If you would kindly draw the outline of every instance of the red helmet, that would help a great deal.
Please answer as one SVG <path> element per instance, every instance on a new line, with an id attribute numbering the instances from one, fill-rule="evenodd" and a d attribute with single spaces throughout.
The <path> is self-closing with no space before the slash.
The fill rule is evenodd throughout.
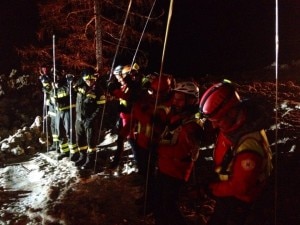
<path id="1" fill-rule="evenodd" d="M 230 81 L 226 80 L 224 81 L 216 84 L 209 88 L 203 95 L 200 101 L 200 106 L 199 104 L 200 111 L 202 115 L 210 119 L 218 119 L 225 115 L 226 112 L 234 106 L 240 103 L 240 98 L 234 86 Z"/>
<path id="2" fill-rule="evenodd" d="M 171 89 L 171 81 L 170 77 L 165 75 L 160 75 L 162 76 L 156 76 L 152 81 L 150 87 L 152 92 L 158 93 L 156 92 L 163 93 L 168 93 Z"/>

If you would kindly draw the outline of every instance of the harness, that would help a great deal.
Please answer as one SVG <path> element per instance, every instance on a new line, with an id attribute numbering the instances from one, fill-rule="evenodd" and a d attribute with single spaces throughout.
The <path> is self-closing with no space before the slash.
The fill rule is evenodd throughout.
<path id="1" fill-rule="evenodd" d="M 165 145 L 175 145 L 177 144 L 179 135 L 182 130 L 183 125 L 194 122 L 200 125 L 198 114 L 194 114 L 187 118 L 183 119 L 181 119 L 170 125 L 166 127 L 164 131 L 161 136 L 160 144 Z M 196 161 L 199 155 L 199 149 L 197 148 L 192 148 L 190 149 L 191 159 L 192 161 Z"/>
<path id="2" fill-rule="evenodd" d="M 151 138 L 152 130 L 152 124 L 147 123 L 149 124 L 144 125 L 140 122 L 138 122 L 137 127 L 137 134 L 141 134 L 141 133 L 145 135 L 146 137 Z M 170 111 L 170 108 L 166 106 L 162 105 L 161 105 L 156 108 L 158 109 L 163 109 L 167 115 Z"/>
<path id="3" fill-rule="evenodd" d="M 233 148 L 228 150 L 225 154 L 222 161 L 221 165 L 214 170 L 218 173 L 220 180 L 228 180 L 232 173 L 232 165 L 234 161 L 234 157 L 242 152 L 251 151 L 249 152 L 254 152 L 260 155 L 264 159 L 259 178 L 258 177 L 259 182 L 264 182 L 270 174 L 272 170 L 272 165 L 271 161 L 272 157 L 271 151 L 269 147 L 269 143 L 267 139 L 266 134 L 264 130 L 253 132 L 245 135 L 238 141 L 237 145 Z"/>

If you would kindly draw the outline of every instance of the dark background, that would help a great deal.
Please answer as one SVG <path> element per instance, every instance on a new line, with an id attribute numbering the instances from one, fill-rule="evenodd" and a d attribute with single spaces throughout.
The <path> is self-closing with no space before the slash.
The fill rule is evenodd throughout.
<path id="1" fill-rule="evenodd" d="M 219 0 L 175 0 L 174 5 L 163 68 L 165 72 L 185 76 L 197 76 L 203 74 L 216 74 L 233 73 L 262 67 L 270 65 L 275 61 L 275 1 L 265 0 L 233 0 L 229 1 Z M 9 71 L 13 68 L 18 67 L 18 58 L 13 47 L 21 47 L 29 44 L 33 40 L 38 23 L 37 11 L 34 0 L 1 0 L 0 7 L 0 72 Z M 286 63 L 300 58 L 300 1 L 294 0 L 279 1 L 279 55 L 280 63 Z M 150 57 L 150 68 L 157 70 L 161 67 L 162 49 L 156 49 Z"/>

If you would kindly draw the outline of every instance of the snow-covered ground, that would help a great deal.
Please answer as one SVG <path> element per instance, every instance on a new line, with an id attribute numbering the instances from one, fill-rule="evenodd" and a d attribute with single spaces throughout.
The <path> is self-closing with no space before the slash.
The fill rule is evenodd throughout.
<path id="1" fill-rule="evenodd" d="M 0 157 L 2 168 L 0 168 L 0 224 L 15 225 L 65 224 L 76 225 L 86 224 L 91 225 L 125 225 L 154 224 L 151 215 L 146 217 L 139 213 L 141 207 L 134 203 L 141 195 L 143 186 L 139 184 L 129 145 L 126 143 L 124 156 L 120 167 L 113 171 L 106 169 L 116 148 L 115 143 L 116 136 L 109 129 L 105 134 L 103 141 L 99 146 L 98 156 L 104 170 L 88 176 L 80 173 L 72 163 L 66 158 L 60 161 L 55 160 L 55 153 L 46 151 L 45 146 L 37 144 L 32 151 L 25 150 L 23 155 L 10 157 Z M 300 140 L 300 83 L 299 76 L 300 70 L 293 69 L 287 76 L 287 71 L 280 71 L 286 75 L 278 84 L 278 105 L 276 114 L 276 84 L 269 69 L 264 72 L 255 72 L 256 76 L 248 74 L 232 80 L 240 84 L 239 91 L 243 97 L 253 96 L 267 101 L 270 115 L 270 126 L 267 132 L 274 155 L 274 178 L 270 185 L 269 196 L 262 205 L 262 216 L 266 218 L 262 225 L 300 225 L 300 216 L 298 210 L 300 198 L 299 187 L 300 183 L 298 178 L 300 162 Z M 195 182 L 203 175 L 196 172 L 186 192 L 182 197 L 181 208 L 190 224 L 203 225 L 211 212 L 214 203 L 212 199 L 206 198 L 197 199 L 190 196 L 188 191 L 193 189 Z M 211 147 L 206 149 L 200 157 L 196 171 L 203 171 L 203 167 L 212 164 L 209 159 Z M 2 155 L 4 150 L 1 147 Z"/>

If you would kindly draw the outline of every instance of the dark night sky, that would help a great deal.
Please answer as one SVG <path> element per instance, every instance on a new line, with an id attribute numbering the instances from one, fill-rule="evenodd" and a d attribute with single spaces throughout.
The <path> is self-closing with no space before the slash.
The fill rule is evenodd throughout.
<path id="1" fill-rule="evenodd" d="M 275 60 L 275 0 L 233 0 L 229 1 L 219 0 L 174 0 L 174 7 L 167 47 L 164 68 L 165 72 L 182 75 L 197 75 L 209 73 L 219 74 L 246 70 L 269 65 Z M 14 66 L 16 55 L 9 54 L 14 45 L 21 46 L 29 43 L 34 35 L 34 29 L 37 24 L 38 18 L 34 13 L 35 9 L 34 0 L 1 0 L 0 7 L 0 28 L 1 32 L 0 39 L 0 70 Z M 280 2 L 279 11 L 280 60 L 282 63 L 300 58 L 300 0 L 285 0 Z M 161 60 L 161 53 L 157 54 L 150 59 L 155 68 L 159 68 Z"/>
<path id="2" fill-rule="evenodd" d="M 13 53 L 14 45 L 20 47 L 29 44 L 35 35 L 35 27 L 36 29 L 38 18 L 36 13 L 35 15 L 36 10 L 34 0 L 1 0 L 0 3 L 0 72 L 5 72 L 9 71 L 13 68 L 16 68 L 18 60 L 16 54 Z"/>
<path id="3" fill-rule="evenodd" d="M 184 1 L 176 1 L 173 16 L 166 60 L 166 70 L 175 71 L 179 74 L 187 73 L 192 75 L 196 75 L 208 73 L 223 73 L 253 69 L 257 67 L 263 67 L 270 64 L 275 61 L 275 1 L 267 1 L 257 0 L 247 1 L 243 0 L 229 1 L 220 0 L 202 1 L 186 0 Z M 300 1 L 296 0 L 284 0 L 279 6 L 279 14 L 280 60 L 282 63 L 294 59 L 300 58 Z"/>

